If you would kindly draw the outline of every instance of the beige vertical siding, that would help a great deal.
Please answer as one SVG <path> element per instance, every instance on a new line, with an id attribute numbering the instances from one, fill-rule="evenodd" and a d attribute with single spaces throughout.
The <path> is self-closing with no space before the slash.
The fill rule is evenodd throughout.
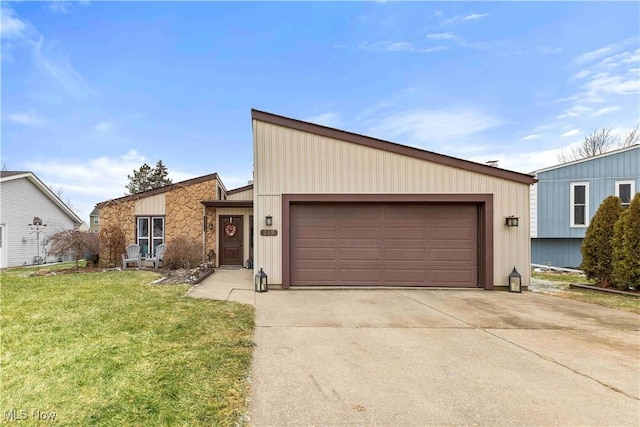
<path id="1" fill-rule="evenodd" d="M 524 285 L 528 285 L 530 277 L 529 210 L 529 185 L 444 165 L 300 131 L 260 121 L 253 120 L 254 146 L 254 206 L 256 219 L 264 218 L 266 214 L 273 216 L 273 228 L 279 231 L 277 237 L 259 237 L 259 226 L 255 229 L 256 267 L 263 267 L 269 275 L 271 283 L 282 283 L 281 195 L 291 193 L 378 193 L 382 194 L 439 193 L 491 193 L 494 198 L 494 286 L 505 286 L 509 272 L 515 265 L 522 275 Z M 521 219 L 519 227 L 509 228 L 505 227 L 505 216 L 516 215 Z"/>
<path id="2" fill-rule="evenodd" d="M 135 203 L 135 215 L 165 215 L 165 193 L 139 199 Z"/>
<path id="3" fill-rule="evenodd" d="M 249 216 L 253 214 L 253 208 L 217 208 L 216 213 L 216 220 L 215 229 L 218 234 L 218 224 L 220 224 L 219 218 L 226 216 L 236 216 L 243 215 L 243 265 L 250 256 L 250 225 Z M 215 263 L 219 266 L 220 239 L 216 239 L 216 258 Z"/>
<path id="4" fill-rule="evenodd" d="M 227 194 L 227 200 L 253 200 L 253 189 L 247 189 L 247 190 L 240 192 L 232 194 Z"/>

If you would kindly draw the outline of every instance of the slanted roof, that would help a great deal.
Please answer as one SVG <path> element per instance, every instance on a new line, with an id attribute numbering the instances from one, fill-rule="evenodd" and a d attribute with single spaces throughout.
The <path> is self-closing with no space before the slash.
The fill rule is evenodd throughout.
<path id="1" fill-rule="evenodd" d="M 428 151 L 379 139 L 303 121 L 252 109 L 252 119 L 305 132 L 369 147 L 448 166 L 522 183 L 529 184 L 536 182 L 534 177 L 530 175 L 495 167 Z"/>
<path id="2" fill-rule="evenodd" d="M 74 212 L 47 186 L 32 172 L 28 171 L 0 171 L 0 182 L 7 182 L 20 179 L 26 179 L 32 183 L 47 197 L 56 205 L 77 225 L 81 225 L 83 222 L 78 215 Z"/>
<path id="3" fill-rule="evenodd" d="M 553 166 L 537 170 L 531 173 L 535 174 L 549 171 L 566 167 L 586 162 L 594 161 L 611 156 L 634 150 L 640 150 L 640 144 L 636 144 L 631 146 L 619 149 L 614 150 L 601 154 L 565 163 L 560 164 Z"/>
<path id="4" fill-rule="evenodd" d="M 227 191 L 227 195 L 230 195 L 246 191 L 252 190 L 253 188 L 253 184 L 250 184 L 245 186 L 237 188 Z"/>
<path id="5" fill-rule="evenodd" d="M 101 202 L 96 205 L 96 208 L 99 209 L 104 206 L 133 200 L 137 200 L 159 194 L 171 191 L 180 188 L 215 179 L 219 183 L 224 187 L 217 173 L 213 173 L 172 184 L 157 188 L 148 190 L 130 195 Z"/>
<path id="6" fill-rule="evenodd" d="M 95 207 L 90 214 L 90 216 L 98 216 L 99 214 L 99 208 L 97 207 Z"/>

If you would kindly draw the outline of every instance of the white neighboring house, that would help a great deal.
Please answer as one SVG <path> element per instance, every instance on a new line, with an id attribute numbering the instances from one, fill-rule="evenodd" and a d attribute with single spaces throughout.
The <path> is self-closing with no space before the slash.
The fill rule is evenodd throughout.
<path id="1" fill-rule="evenodd" d="M 60 231 L 78 228 L 84 223 L 59 197 L 31 172 L 19 171 L 0 171 L 0 268 L 35 264 L 37 256 L 45 257 L 47 248 L 46 243 L 48 237 Z M 40 234 L 29 224 L 33 224 L 36 217 L 41 219 L 46 226 L 39 227 Z M 58 258 L 47 257 L 46 261 L 54 261 Z"/>

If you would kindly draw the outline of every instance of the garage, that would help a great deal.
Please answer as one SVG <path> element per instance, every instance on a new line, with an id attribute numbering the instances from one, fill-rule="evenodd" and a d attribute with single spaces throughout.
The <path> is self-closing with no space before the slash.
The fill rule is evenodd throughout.
<path id="1" fill-rule="evenodd" d="M 445 287 L 478 287 L 478 206 L 471 204 L 346 203 L 328 204 L 292 204 L 290 210 L 290 253 L 291 285 L 318 286 L 406 286 Z"/>

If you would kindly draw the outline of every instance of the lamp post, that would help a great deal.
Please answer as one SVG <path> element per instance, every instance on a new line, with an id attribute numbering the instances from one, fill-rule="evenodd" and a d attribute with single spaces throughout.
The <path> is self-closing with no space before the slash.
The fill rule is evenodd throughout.
<path id="1" fill-rule="evenodd" d="M 39 240 L 40 234 L 45 233 L 45 228 L 48 224 L 43 224 L 43 220 L 38 217 L 34 217 L 32 223 L 27 225 L 33 230 L 29 234 L 36 234 L 37 244 L 37 254 L 36 261 L 39 265 L 41 263 L 40 254 L 39 256 L 40 238 Z"/>

